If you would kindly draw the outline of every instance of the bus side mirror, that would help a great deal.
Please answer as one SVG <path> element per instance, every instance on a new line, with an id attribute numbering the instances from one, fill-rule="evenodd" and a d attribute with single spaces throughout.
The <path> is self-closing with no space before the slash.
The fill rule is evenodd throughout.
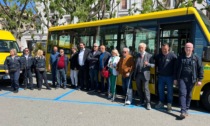
<path id="1" fill-rule="evenodd" d="M 203 59 L 205 61 L 210 61 L 210 46 L 208 46 L 204 48 Z"/>

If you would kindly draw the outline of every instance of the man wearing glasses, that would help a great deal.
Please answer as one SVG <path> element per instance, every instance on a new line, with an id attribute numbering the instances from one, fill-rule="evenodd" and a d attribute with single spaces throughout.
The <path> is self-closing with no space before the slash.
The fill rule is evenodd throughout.
<path id="1" fill-rule="evenodd" d="M 125 104 L 130 105 L 132 101 L 132 84 L 131 77 L 134 67 L 134 60 L 132 56 L 131 57 L 129 48 L 123 48 L 123 55 L 120 59 L 120 61 L 119 61 L 117 66 L 117 70 L 122 76 L 122 86 L 125 97 L 127 94 L 127 99 L 125 99 Z"/>
<path id="2" fill-rule="evenodd" d="M 30 50 L 27 48 L 25 48 L 22 56 L 21 57 L 21 64 L 22 74 L 24 78 L 24 89 L 26 90 L 28 88 L 32 90 L 34 89 L 33 86 L 33 80 L 32 75 L 33 63 L 34 59 L 30 53 Z M 29 79 L 29 84 L 28 82 Z"/>
<path id="3" fill-rule="evenodd" d="M 93 90 L 97 91 L 98 89 L 98 79 L 99 65 L 98 66 L 99 62 L 99 58 L 101 53 L 98 49 L 99 48 L 97 43 L 94 43 L 93 48 L 93 50 L 89 53 L 88 57 L 89 67 L 89 72 L 91 83 L 91 84 L 92 85 L 88 86 L 89 90 Z"/>

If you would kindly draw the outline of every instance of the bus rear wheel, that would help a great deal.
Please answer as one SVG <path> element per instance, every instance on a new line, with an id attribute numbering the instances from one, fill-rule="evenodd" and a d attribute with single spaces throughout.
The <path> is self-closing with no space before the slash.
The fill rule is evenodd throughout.
<path id="1" fill-rule="evenodd" d="M 207 110 L 210 111 L 210 88 L 206 88 L 208 89 L 205 89 L 201 98 L 202 103 Z"/>

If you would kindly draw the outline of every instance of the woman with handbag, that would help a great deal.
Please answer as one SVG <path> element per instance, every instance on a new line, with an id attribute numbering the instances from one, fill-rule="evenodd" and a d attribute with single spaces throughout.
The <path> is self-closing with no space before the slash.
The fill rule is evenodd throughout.
<path id="1" fill-rule="evenodd" d="M 111 98 L 112 101 L 114 101 L 116 93 L 116 81 L 118 73 L 116 69 L 118 63 L 120 59 L 118 50 L 114 49 L 113 51 L 112 49 L 112 58 L 111 56 L 108 62 L 109 74 L 109 79 L 110 85 L 109 89 L 108 93 L 109 92 L 108 96 L 109 100 Z"/>
<path id="2" fill-rule="evenodd" d="M 38 82 L 37 80 L 38 84 L 38 90 L 41 90 L 43 83 L 43 79 L 45 84 L 45 85 L 48 90 L 52 90 L 51 89 L 47 81 L 46 68 L 46 60 L 43 54 L 43 51 L 42 50 L 38 50 L 37 53 L 37 54 L 34 59 L 34 64 L 37 76 Z"/>
<path id="3" fill-rule="evenodd" d="M 17 54 L 17 53 L 16 49 L 11 49 L 10 51 L 10 55 L 6 57 L 6 59 L 4 63 L 5 71 L 6 74 L 9 74 L 11 82 L 11 85 L 13 89 L 14 93 L 18 93 L 19 85 L 19 79 L 20 73 L 21 63 L 20 58 Z"/>

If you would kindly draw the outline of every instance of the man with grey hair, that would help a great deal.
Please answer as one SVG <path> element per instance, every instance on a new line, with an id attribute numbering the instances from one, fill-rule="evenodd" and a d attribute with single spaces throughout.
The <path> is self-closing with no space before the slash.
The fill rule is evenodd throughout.
<path id="1" fill-rule="evenodd" d="M 150 100 L 149 82 L 150 78 L 150 68 L 155 66 L 154 63 L 152 56 L 152 55 L 145 51 L 146 49 L 146 44 L 144 43 L 140 43 L 139 46 L 139 52 L 136 57 L 135 69 L 134 74 L 134 79 L 136 80 L 137 90 L 139 94 L 140 98 L 140 105 L 143 105 L 144 103 L 145 98 L 146 100 L 146 107 L 149 111 L 151 109 Z"/>
<path id="2" fill-rule="evenodd" d="M 6 59 L 4 63 L 5 73 L 8 74 L 9 74 L 11 82 L 11 85 L 14 91 L 14 93 L 18 93 L 19 87 L 19 78 L 20 74 L 21 62 L 20 58 L 17 54 L 16 49 L 11 49 L 10 51 L 10 55 L 6 57 Z"/>
<path id="3" fill-rule="evenodd" d="M 96 43 L 94 43 L 92 51 L 90 52 L 87 59 L 89 64 L 89 72 L 91 84 L 89 85 L 88 86 L 89 89 L 87 90 L 93 90 L 97 91 L 98 89 L 98 81 L 99 65 L 99 58 L 101 54 L 101 52 L 97 49 L 99 49 L 99 45 Z"/>
<path id="4" fill-rule="evenodd" d="M 66 89 L 67 80 L 66 77 L 68 66 L 69 60 L 67 56 L 65 55 L 64 50 L 65 49 L 60 49 L 60 54 L 56 57 L 56 61 L 55 61 L 57 66 L 56 69 L 57 84 L 56 89 L 59 88 L 60 88 L 60 87 L 63 82 L 63 88 Z"/>
<path id="5" fill-rule="evenodd" d="M 127 94 L 127 99 L 125 99 L 125 104 L 130 105 L 132 101 L 132 85 L 131 76 L 133 71 L 134 65 L 134 61 L 133 57 L 129 54 L 129 48 L 123 48 L 123 57 L 121 57 L 119 63 L 118 61 L 117 70 L 122 76 L 122 84 L 123 92 L 126 97 Z"/>

